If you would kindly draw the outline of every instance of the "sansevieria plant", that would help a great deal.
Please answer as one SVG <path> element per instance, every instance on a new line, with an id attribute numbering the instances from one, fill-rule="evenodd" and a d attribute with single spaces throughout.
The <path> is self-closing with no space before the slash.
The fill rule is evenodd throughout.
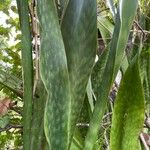
<path id="1" fill-rule="evenodd" d="M 22 56 L 23 78 L 23 100 L 24 104 L 23 109 L 23 150 L 101 150 L 105 149 L 116 150 L 139 150 L 149 145 L 144 145 L 140 138 L 143 128 L 145 112 L 149 114 L 146 103 L 149 104 L 150 68 L 149 46 L 143 44 L 146 40 L 144 31 L 149 29 L 147 25 L 141 27 L 140 22 L 137 23 L 140 17 L 140 1 L 136 0 L 119 0 L 117 3 L 112 0 L 107 0 L 106 2 L 94 0 L 17 0 L 17 4 L 22 35 Z M 122 75 L 119 77 L 120 83 L 116 83 L 116 77 L 119 71 Z M 117 84 L 117 89 L 114 97 L 112 97 L 113 89 L 115 84 Z M 149 57 L 143 57 L 146 53 Z M 141 66 L 145 62 L 144 68 Z M 145 18 L 145 25 L 147 21 Z M 33 45 L 33 38 L 35 42 Z"/>

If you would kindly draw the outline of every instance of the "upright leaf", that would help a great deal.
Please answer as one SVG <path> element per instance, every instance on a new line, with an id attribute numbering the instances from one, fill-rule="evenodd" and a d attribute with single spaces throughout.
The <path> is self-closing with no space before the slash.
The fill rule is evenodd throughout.
<path id="1" fill-rule="evenodd" d="M 43 84 L 41 80 L 40 78 L 39 81 L 38 80 L 35 96 L 33 100 L 33 117 L 32 121 L 31 136 L 31 140 L 30 138 L 31 144 L 30 149 L 33 150 L 33 149 L 37 150 L 41 150 L 42 147 L 43 149 L 43 142 L 45 142 L 46 138 L 45 140 L 44 129 L 44 119 L 43 117 L 44 113 L 45 103 L 47 99 L 47 93 Z"/>
<path id="2" fill-rule="evenodd" d="M 91 77 L 92 79 L 92 83 L 93 91 L 95 95 L 96 99 L 98 95 L 100 88 L 99 90 L 99 85 L 100 85 L 102 81 L 102 77 L 105 69 L 108 57 L 108 51 L 109 53 L 108 49 L 105 49 L 104 52 L 103 52 L 94 66 Z"/>
<path id="3" fill-rule="evenodd" d="M 69 121 L 70 105 L 70 95 L 69 78 L 68 73 L 66 56 L 63 42 L 61 34 L 60 27 L 57 14 L 57 11 L 53 0 L 38 0 L 38 7 L 39 15 L 41 30 L 41 40 L 40 63 L 40 72 L 42 80 L 46 88 L 48 95 L 45 111 L 44 120 L 44 125 L 46 138 L 48 142 L 50 148 L 48 149 L 59 150 L 67 150 L 68 148 L 68 141 L 69 137 L 68 136 L 69 124 L 68 119 Z"/>
<path id="4" fill-rule="evenodd" d="M 148 54 L 147 63 L 147 81 L 148 85 L 149 89 L 148 87 L 149 91 L 149 96 L 148 94 L 149 100 L 149 105 L 150 103 L 150 54 Z M 149 48 L 149 50 L 150 50 L 150 49 Z"/>
<path id="5" fill-rule="evenodd" d="M 128 68 L 121 82 L 121 83 L 115 103 L 113 115 L 111 132 L 110 141 L 110 146 L 111 150 L 138 150 L 138 138 L 139 134 L 142 129 L 144 121 L 144 98 L 143 89 L 140 76 L 139 69 L 138 60 L 136 57 L 136 59 Z"/>
<path id="6" fill-rule="evenodd" d="M 28 4 L 28 0 L 17 0 L 17 4 L 19 15 L 20 23 L 22 34 L 22 56 L 23 77 L 23 86 L 24 90 L 23 97 L 24 102 L 23 111 L 23 138 L 24 150 L 29 150 L 30 144 L 30 134 L 32 115 L 32 108 L 33 92 L 32 94 L 33 88 L 33 69 L 32 54 L 32 50 L 31 35 L 30 30 L 29 15 Z"/>
<path id="7" fill-rule="evenodd" d="M 128 38 L 128 37 L 136 11 L 138 3 L 138 0 L 131 0 L 133 1 L 127 0 L 120 0 L 119 6 L 118 13 L 116 17 L 116 22 L 112 39 L 108 58 L 105 70 L 102 78 L 102 82 L 100 86 L 99 87 L 99 92 L 96 104 L 93 112 L 93 116 L 91 120 L 89 130 L 85 141 L 85 145 L 84 149 L 87 150 L 92 150 L 97 137 L 98 130 L 100 126 L 100 124 L 102 120 L 103 115 L 104 115 L 107 104 L 107 101 L 110 89 L 115 77 L 117 73 L 121 63 Z"/>
<path id="8" fill-rule="evenodd" d="M 109 8 L 111 13 L 112 13 L 113 17 L 115 18 L 116 13 L 116 9 L 114 4 L 114 0 L 106 0 L 106 2 Z"/>
<path id="9" fill-rule="evenodd" d="M 96 21 L 96 0 L 70 0 L 63 19 L 61 28 L 66 51 L 69 75 L 70 84 L 72 97 L 71 98 L 71 110 L 70 129 L 71 135 L 70 135 L 72 138 L 74 128 L 81 109 L 83 103 L 87 85 L 91 72 L 94 63 L 96 51 L 97 28 Z"/>

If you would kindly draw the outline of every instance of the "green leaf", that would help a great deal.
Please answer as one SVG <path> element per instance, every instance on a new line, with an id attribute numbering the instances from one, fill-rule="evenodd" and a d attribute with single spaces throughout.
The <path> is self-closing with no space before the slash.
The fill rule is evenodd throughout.
<path id="1" fill-rule="evenodd" d="M 5 128 L 6 126 L 7 125 L 8 125 L 10 120 L 9 116 L 5 115 L 6 116 L 0 117 L 0 128 Z"/>
<path id="2" fill-rule="evenodd" d="M 21 84 L 22 86 L 22 81 L 18 78 L 0 69 L 0 84 L 1 84 L 5 86 L 15 93 L 20 97 L 22 98 L 23 94 L 22 88 Z"/>
<path id="3" fill-rule="evenodd" d="M 110 46 L 110 49 L 108 58 L 107 62 L 102 79 L 102 83 L 101 83 L 99 92 L 96 104 L 94 108 L 93 115 L 93 116 L 90 122 L 90 126 L 86 137 L 84 150 L 92 150 L 96 140 L 99 127 L 100 127 L 100 123 L 102 122 L 102 118 L 105 112 L 107 105 L 108 96 L 113 82 L 120 66 L 122 61 L 124 52 L 130 31 L 136 11 L 138 3 L 138 1 L 136 0 L 131 1 L 129 0 L 121 0 L 119 4 L 118 15 L 117 13 L 114 31 L 112 39 Z"/>
<path id="4" fill-rule="evenodd" d="M 102 36 L 103 41 L 104 39 L 105 44 L 109 42 L 106 41 L 109 41 L 111 38 L 113 33 L 114 27 L 114 25 L 109 21 L 110 20 L 105 17 L 107 16 L 103 16 L 99 15 L 97 19 L 98 29 L 99 29 Z"/>
<path id="5" fill-rule="evenodd" d="M 15 13 L 17 13 L 17 10 L 16 5 L 15 7 L 14 5 L 9 8 Z"/>
<path id="6" fill-rule="evenodd" d="M 111 13 L 112 13 L 112 14 L 115 19 L 116 13 L 116 9 L 114 4 L 114 0 L 106 0 L 106 1 Z"/>
<path id="7" fill-rule="evenodd" d="M 146 75 L 148 87 L 149 92 L 146 94 L 149 94 L 148 97 L 148 103 L 150 104 L 150 54 L 148 52 L 147 62 Z M 150 52 L 150 49 L 148 49 L 149 50 Z"/>
<path id="8" fill-rule="evenodd" d="M 10 32 L 10 28 L 7 28 L 0 25 L 0 35 L 2 35 L 6 37 L 8 37 Z"/>
<path id="9" fill-rule="evenodd" d="M 76 129 L 74 135 L 71 145 L 70 150 L 82 150 L 83 148 L 83 141 L 84 141 L 82 137 L 81 136 L 79 129 Z"/>
<path id="10" fill-rule="evenodd" d="M 30 133 L 31 127 L 32 114 L 32 110 L 33 92 L 32 94 L 33 88 L 33 71 L 32 52 L 32 43 L 30 27 L 29 17 L 28 0 L 17 0 L 17 5 L 19 16 L 20 24 L 22 35 L 22 49 L 21 53 L 22 57 L 23 77 L 23 92 L 24 90 L 23 97 L 24 102 L 23 111 L 23 147 L 24 150 L 29 150 L 30 148 L 30 137 L 31 131 Z"/>
<path id="11" fill-rule="evenodd" d="M 127 56 L 125 55 L 122 61 L 120 69 L 123 75 L 124 75 L 124 74 L 127 69 L 129 64 L 127 58 Z"/>
<path id="12" fill-rule="evenodd" d="M 1 11 L 5 12 L 7 9 L 7 12 L 9 7 L 11 3 L 11 1 L 9 0 L 1 0 L 0 3 L 0 11 Z"/>
<path id="13" fill-rule="evenodd" d="M 92 77 L 92 84 L 93 90 L 96 98 L 96 100 L 98 95 L 100 88 L 99 90 L 100 86 L 101 82 L 102 82 L 102 78 L 106 65 L 106 64 L 108 57 L 108 51 L 109 53 L 108 49 L 106 49 L 99 58 L 95 65 L 93 69 L 91 79 Z"/>
<path id="14" fill-rule="evenodd" d="M 30 149 L 33 150 L 31 149 L 41 150 L 43 148 L 43 144 L 44 140 L 47 140 L 45 139 L 44 130 L 44 120 L 43 115 L 44 117 L 44 111 L 45 105 L 47 98 L 47 93 L 45 88 L 41 80 L 39 79 L 37 83 L 37 86 L 34 100 L 33 105 L 33 115 L 31 131 L 31 144 Z"/>
<path id="15" fill-rule="evenodd" d="M 40 62 L 40 75 L 45 87 L 48 94 L 48 96 L 45 109 L 44 120 L 44 126 L 46 138 L 48 142 L 50 149 L 57 150 L 66 150 L 68 149 L 69 137 L 69 131 L 68 133 L 69 127 L 70 105 L 71 99 L 70 92 L 69 77 L 68 72 L 66 55 L 62 37 L 59 23 L 58 18 L 57 11 L 55 6 L 55 2 L 52 0 L 38 0 L 38 6 L 39 16 L 41 31 L 41 39 Z"/>
<path id="16" fill-rule="evenodd" d="M 112 121 L 111 135 L 110 138 L 110 149 L 113 150 L 138 150 L 138 138 L 139 134 L 142 129 L 144 121 L 144 112 L 145 114 L 144 107 L 144 98 L 143 89 L 140 76 L 139 70 L 138 59 L 136 58 L 128 68 L 122 80 L 115 103 Z"/>
<path id="17" fill-rule="evenodd" d="M 70 84 L 72 97 L 71 102 L 71 108 L 70 129 L 70 133 L 71 133 L 70 137 L 72 138 L 73 133 L 77 119 L 79 115 L 84 99 L 84 98 L 86 91 L 86 87 L 93 67 L 96 53 L 96 48 L 97 32 L 96 11 L 96 0 L 70 0 L 63 19 L 61 28 L 66 52 Z"/>

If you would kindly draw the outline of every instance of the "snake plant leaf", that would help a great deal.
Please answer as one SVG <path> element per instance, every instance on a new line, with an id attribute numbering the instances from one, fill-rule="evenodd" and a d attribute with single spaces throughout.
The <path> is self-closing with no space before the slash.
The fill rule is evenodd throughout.
<path id="1" fill-rule="evenodd" d="M 23 92 L 24 90 L 23 97 L 24 102 L 23 111 L 23 134 L 23 149 L 25 150 L 29 150 L 30 148 L 30 138 L 31 134 L 30 129 L 31 131 L 32 110 L 33 91 L 33 71 L 32 52 L 31 33 L 30 26 L 29 17 L 28 0 L 17 0 L 17 6 L 19 14 L 20 25 L 22 34 L 22 48 L 21 52 L 22 58 L 23 76 L 23 88 L 24 86 Z"/>
<path id="2" fill-rule="evenodd" d="M 31 136 L 31 144 L 30 148 L 31 150 L 33 149 L 40 150 L 43 148 L 43 144 L 42 142 L 47 139 L 45 139 L 44 130 L 44 123 L 43 119 L 45 104 L 47 97 L 47 93 L 45 88 L 40 78 L 37 83 L 36 91 L 35 96 L 33 102 L 33 117 L 32 121 Z"/>
<path id="3" fill-rule="evenodd" d="M 100 89 L 98 88 L 100 88 L 99 85 L 100 85 L 102 81 L 102 77 L 106 66 L 106 64 L 108 57 L 109 52 L 107 48 L 106 48 L 99 58 L 95 65 L 94 66 L 91 77 L 92 81 L 92 85 L 93 91 L 95 95 L 95 98 L 96 100 Z"/>
<path id="4" fill-rule="evenodd" d="M 148 91 L 149 94 L 148 97 L 149 103 L 150 105 L 150 55 L 149 53 L 147 60 L 147 81 L 149 93 Z"/>
<path id="5" fill-rule="evenodd" d="M 150 111 L 150 70 L 149 72 L 150 66 L 150 56 L 149 52 L 150 50 L 147 46 L 147 48 L 144 47 L 141 53 L 140 62 L 140 70 L 141 78 L 143 82 L 144 92 L 145 100 L 147 105 L 146 106 L 149 113 Z"/>
<path id="6" fill-rule="evenodd" d="M 67 66 L 67 61 L 62 37 L 56 9 L 54 0 L 38 0 L 38 5 L 39 17 L 41 28 L 41 40 L 40 63 L 40 70 L 41 78 L 44 84 L 48 94 L 48 96 L 45 109 L 44 120 L 45 135 L 49 145 L 49 148 L 55 150 L 67 150 L 68 148 L 68 137 L 70 109 L 70 91 L 69 78 Z"/>
<path id="7" fill-rule="evenodd" d="M 84 140 L 82 136 L 81 138 L 81 134 L 79 130 L 79 129 L 76 128 L 75 132 L 74 133 L 73 139 L 71 145 L 70 150 L 82 150 L 83 148 Z"/>
<path id="8" fill-rule="evenodd" d="M 124 74 L 128 67 L 129 63 L 127 59 L 127 56 L 125 54 L 121 64 L 120 69 L 123 75 L 124 75 Z"/>
<path id="9" fill-rule="evenodd" d="M 106 0 L 106 3 L 109 8 L 112 15 L 113 15 L 113 18 L 114 20 L 117 12 L 115 5 L 115 1 L 113 0 Z"/>
<path id="10" fill-rule="evenodd" d="M 139 66 L 137 57 L 136 56 L 136 60 L 133 61 L 128 68 L 123 77 L 118 93 L 115 103 L 112 121 L 111 133 L 110 138 L 110 149 L 113 150 L 138 150 L 138 138 L 139 134 L 142 129 L 144 121 L 144 98 L 143 89 L 140 76 L 139 70 Z"/>
<path id="11" fill-rule="evenodd" d="M 100 89 L 95 107 L 94 106 L 93 116 L 90 121 L 90 125 L 86 138 L 85 143 L 84 150 L 92 150 L 96 140 L 99 127 L 100 127 L 100 123 L 102 122 L 102 118 L 105 112 L 107 105 L 108 96 L 113 82 L 120 66 L 122 61 L 124 52 L 130 31 L 133 21 L 136 11 L 138 3 L 138 0 L 132 0 L 134 1 L 126 0 L 120 0 L 119 5 L 118 12 L 116 18 L 116 22 L 112 39 L 110 46 L 109 54 L 108 58 L 104 72 L 102 79 L 102 82 L 99 89 Z"/>
<path id="12" fill-rule="evenodd" d="M 70 84 L 72 97 L 71 102 L 71 108 L 70 129 L 70 133 L 71 133 L 70 137 L 72 137 L 74 128 L 81 109 L 86 91 L 86 87 L 93 67 L 96 53 L 97 42 L 97 32 L 96 9 L 96 0 L 70 0 L 63 19 L 61 28 L 66 52 L 68 67 Z"/>

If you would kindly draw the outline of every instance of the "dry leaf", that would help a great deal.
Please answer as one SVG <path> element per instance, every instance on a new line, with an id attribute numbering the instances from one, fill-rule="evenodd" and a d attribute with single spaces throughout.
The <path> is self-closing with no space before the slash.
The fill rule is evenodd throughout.
<path id="1" fill-rule="evenodd" d="M 142 133 L 147 145 L 150 146 L 150 134 L 146 133 Z"/>
<path id="2" fill-rule="evenodd" d="M 7 97 L 1 100 L 0 101 L 0 116 L 1 116 L 5 115 L 8 111 L 10 107 L 11 99 Z"/>

